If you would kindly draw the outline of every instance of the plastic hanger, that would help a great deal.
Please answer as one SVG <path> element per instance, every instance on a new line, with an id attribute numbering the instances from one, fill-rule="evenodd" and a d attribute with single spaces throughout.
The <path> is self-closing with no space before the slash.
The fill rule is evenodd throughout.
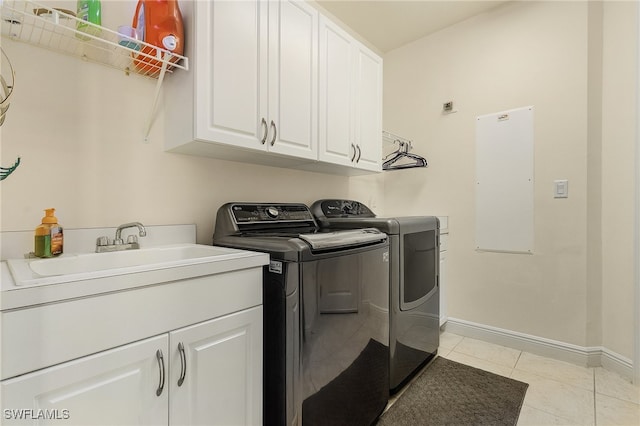
<path id="1" fill-rule="evenodd" d="M 408 152 L 412 147 L 410 142 L 404 142 L 399 140 L 395 140 L 399 145 L 399 149 L 388 155 L 382 165 L 382 170 L 394 170 L 411 168 L 422 167 L 427 167 L 427 162 L 425 158 Z"/>

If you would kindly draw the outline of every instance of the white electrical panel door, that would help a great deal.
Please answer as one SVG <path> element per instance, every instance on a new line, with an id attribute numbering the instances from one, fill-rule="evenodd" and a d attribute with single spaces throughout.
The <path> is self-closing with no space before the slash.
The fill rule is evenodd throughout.
<path id="1" fill-rule="evenodd" d="M 476 130 L 476 250 L 523 253 L 533 253 L 534 245 L 534 154 L 533 106 L 521 108 L 477 117 Z"/>

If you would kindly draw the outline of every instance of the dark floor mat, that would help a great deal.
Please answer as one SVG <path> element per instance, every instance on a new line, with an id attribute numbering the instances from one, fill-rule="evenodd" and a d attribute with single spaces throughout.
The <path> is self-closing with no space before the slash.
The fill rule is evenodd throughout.
<path id="1" fill-rule="evenodd" d="M 516 425 L 528 385 L 524 383 L 439 357 L 438 357 L 412 382 L 399 398 L 379 420 L 378 425 L 386 426 L 445 425 Z"/>

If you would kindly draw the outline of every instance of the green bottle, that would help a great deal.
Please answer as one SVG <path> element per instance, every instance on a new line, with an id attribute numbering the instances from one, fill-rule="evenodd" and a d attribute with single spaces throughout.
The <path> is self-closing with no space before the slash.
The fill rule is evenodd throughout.
<path id="1" fill-rule="evenodd" d="M 97 25 L 101 25 L 101 4 L 100 0 L 77 0 L 77 17 L 80 21 L 77 22 L 76 28 L 78 31 L 97 36 L 99 36 L 101 32 L 100 28 L 96 28 L 86 23 L 89 22 Z M 86 37 L 80 34 L 76 34 L 77 37 L 83 40 L 90 40 L 90 37 Z"/>
<path id="2" fill-rule="evenodd" d="M 51 227 L 58 222 L 54 215 L 54 208 L 49 209 L 45 209 L 46 215 L 42 218 L 41 223 L 35 230 L 34 249 L 35 256 L 40 257 L 52 257 L 51 244 Z"/>

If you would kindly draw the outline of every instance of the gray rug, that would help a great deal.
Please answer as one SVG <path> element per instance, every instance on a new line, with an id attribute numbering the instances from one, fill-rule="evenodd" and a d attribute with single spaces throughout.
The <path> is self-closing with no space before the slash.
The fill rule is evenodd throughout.
<path id="1" fill-rule="evenodd" d="M 451 425 L 516 425 L 528 384 L 438 357 L 414 380 L 394 404 L 382 415 L 377 424 L 382 426 Z"/>

